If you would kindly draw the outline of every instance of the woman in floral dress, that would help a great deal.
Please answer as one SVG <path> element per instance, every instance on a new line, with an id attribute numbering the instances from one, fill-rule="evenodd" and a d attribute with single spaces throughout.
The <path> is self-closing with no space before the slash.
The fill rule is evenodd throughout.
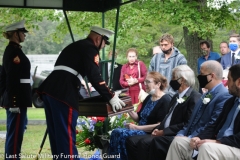
<path id="1" fill-rule="evenodd" d="M 125 125 L 125 128 L 122 128 L 114 129 L 111 134 L 108 156 L 109 159 L 116 159 L 127 160 L 127 155 L 125 145 L 125 141 L 127 137 L 137 135 L 142 135 L 150 133 L 164 118 L 167 113 L 169 104 L 171 97 L 167 94 L 164 93 L 164 89 L 166 88 L 168 83 L 166 77 L 162 76 L 160 73 L 156 72 L 149 72 L 144 82 L 144 84 L 149 95 L 143 102 L 142 109 L 138 112 L 131 111 L 129 114 L 134 121 L 138 123 L 138 125 L 130 123 Z"/>

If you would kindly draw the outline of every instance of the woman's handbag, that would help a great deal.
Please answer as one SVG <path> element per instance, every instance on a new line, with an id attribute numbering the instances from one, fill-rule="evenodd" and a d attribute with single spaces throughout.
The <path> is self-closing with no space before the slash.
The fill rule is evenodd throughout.
<path id="1" fill-rule="evenodd" d="M 139 102 L 139 103 L 143 102 L 148 95 L 149 94 L 145 92 L 142 88 L 142 84 L 140 83 L 139 82 L 140 91 L 138 96 Z M 140 66 L 138 61 L 138 67 L 139 79 L 141 77 Z"/>

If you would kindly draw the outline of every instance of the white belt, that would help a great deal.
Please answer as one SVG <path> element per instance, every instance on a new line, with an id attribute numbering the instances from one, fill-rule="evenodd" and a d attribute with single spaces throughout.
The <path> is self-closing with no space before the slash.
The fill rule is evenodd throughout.
<path id="1" fill-rule="evenodd" d="M 20 79 L 20 83 L 31 83 L 31 80 L 29 79 Z"/>
<path id="2" fill-rule="evenodd" d="M 81 82 L 82 80 L 82 76 L 75 70 L 71 68 L 66 66 L 60 65 L 61 66 L 56 66 L 55 65 L 54 70 L 62 70 L 67 71 L 73 74 L 78 77 Z"/>

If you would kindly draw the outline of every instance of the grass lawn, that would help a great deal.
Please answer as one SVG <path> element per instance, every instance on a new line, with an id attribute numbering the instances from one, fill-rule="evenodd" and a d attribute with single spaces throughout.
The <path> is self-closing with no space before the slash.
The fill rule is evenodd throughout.
<path id="1" fill-rule="evenodd" d="M 22 155 L 26 156 L 26 158 L 22 158 L 21 160 L 25 160 L 34 159 L 36 156 L 40 148 L 41 143 L 46 129 L 46 125 L 28 125 L 27 130 L 27 132 L 25 132 L 22 147 Z M 45 120 L 45 113 L 43 108 L 28 108 L 27 113 L 29 121 L 30 120 Z M 39 160 L 50 160 L 52 159 L 47 157 L 51 155 L 51 153 L 50 146 L 48 136 L 43 147 L 41 154 L 42 158 L 39 158 Z M 4 159 L 3 158 L 4 152 L 5 139 L 0 139 L 0 160 Z M 86 151 L 85 152 L 83 148 L 79 148 L 78 151 L 80 155 L 90 156 L 95 152 Z M 0 109 L 0 120 L 6 120 L 6 113 L 5 109 L 1 108 Z M 6 125 L 1 125 L 0 123 L 0 131 L 6 131 Z"/>
<path id="2" fill-rule="evenodd" d="M 36 156 L 38 152 L 46 129 L 46 125 L 28 125 L 28 128 L 24 135 L 24 137 L 22 147 L 22 155 L 26 156 L 26 158 L 22 158 L 21 160 L 25 160 L 34 159 Z M 52 159 L 47 157 L 51 155 L 50 145 L 49 142 L 48 137 L 47 137 L 43 148 L 41 154 L 42 157 L 38 159 L 41 160 L 50 160 Z M 0 137 L 0 158 L 1 160 L 4 158 L 2 157 L 4 154 L 4 149 L 5 139 L 1 139 Z M 85 151 L 81 148 L 82 149 L 78 149 L 79 154 L 82 155 L 91 155 L 95 152 L 91 152 Z M 0 125 L 0 130 L 4 128 L 4 131 L 6 126 L 4 125 Z"/>
<path id="3" fill-rule="evenodd" d="M 29 120 L 45 120 L 45 113 L 43 108 L 28 108 L 27 111 L 27 115 Z M 0 108 L 0 120 L 6 120 L 6 110 L 4 108 Z"/>
<path id="4" fill-rule="evenodd" d="M 24 137 L 22 147 L 22 155 L 30 156 L 35 157 L 37 154 L 39 150 L 42 139 L 45 132 L 46 126 L 44 125 L 28 125 L 28 128 L 24 135 Z M 43 154 L 50 155 L 51 153 L 50 146 L 48 138 L 47 138 L 45 142 L 44 146 L 41 153 Z M 1 139 L 0 137 L 0 155 L 3 155 L 4 153 L 4 149 L 5 139 Z M 22 158 L 22 160 L 33 159 L 35 158 L 33 158 L 25 157 L 27 158 Z M 2 127 L 2 129 L 6 127 L 5 125 L 0 125 L 0 130 Z M 52 158 L 39 158 L 41 159 L 49 160 Z M 2 158 L 1 156 L 0 159 Z"/>

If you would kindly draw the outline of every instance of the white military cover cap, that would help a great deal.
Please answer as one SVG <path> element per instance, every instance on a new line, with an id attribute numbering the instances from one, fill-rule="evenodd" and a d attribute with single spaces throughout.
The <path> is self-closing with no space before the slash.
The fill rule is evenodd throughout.
<path id="1" fill-rule="evenodd" d="M 98 34 L 103 36 L 103 40 L 104 39 L 106 44 L 108 45 L 111 43 L 108 41 L 110 36 L 114 34 L 114 32 L 110 30 L 96 26 L 92 26 L 91 28 L 91 32 L 92 31 Z"/>
<path id="2" fill-rule="evenodd" d="M 5 32 L 14 31 L 28 32 L 25 28 L 24 26 L 25 22 L 25 20 L 23 20 L 18 22 L 17 22 L 9 25 L 5 27 Z"/>

